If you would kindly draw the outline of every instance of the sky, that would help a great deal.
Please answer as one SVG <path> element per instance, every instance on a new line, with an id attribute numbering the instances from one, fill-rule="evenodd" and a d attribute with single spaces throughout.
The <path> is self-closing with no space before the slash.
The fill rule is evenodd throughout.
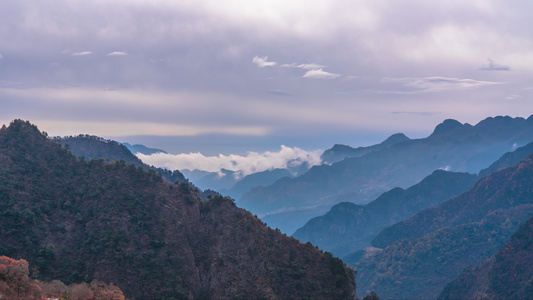
<path id="1" fill-rule="evenodd" d="M 282 146 L 307 151 L 330 148 L 336 143 L 360 146 L 376 143 L 395 133 L 402 132 L 412 138 L 425 137 L 444 119 L 452 118 L 464 123 L 475 124 L 487 117 L 501 115 L 526 118 L 533 113 L 533 1 L 460 0 L 424 1 L 407 0 L 389 1 L 329 0 L 325 1 L 275 0 L 264 1 L 248 0 L 158 0 L 5 0 L 0 9 L 0 123 L 7 124 L 17 118 L 28 120 L 53 136 L 89 134 L 166 150 L 174 155 L 196 153 L 210 157 L 286 151 Z"/>

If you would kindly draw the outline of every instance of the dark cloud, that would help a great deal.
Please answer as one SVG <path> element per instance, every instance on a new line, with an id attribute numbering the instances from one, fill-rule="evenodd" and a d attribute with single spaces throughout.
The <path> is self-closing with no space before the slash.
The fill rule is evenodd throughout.
<path id="1" fill-rule="evenodd" d="M 278 96 L 290 96 L 290 94 L 286 92 L 277 90 L 271 90 L 266 92 L 269 93 L 267 94 Z"/>
<path id="2" fill-rule="evenodd" d="M 509 71 L 511 68 L 508 66 L 502 65 L 495 63 L 492 59 L 488 59 L 488 64 L 484 66 L 481 67 L 480 70 L 497 71 Z"/>

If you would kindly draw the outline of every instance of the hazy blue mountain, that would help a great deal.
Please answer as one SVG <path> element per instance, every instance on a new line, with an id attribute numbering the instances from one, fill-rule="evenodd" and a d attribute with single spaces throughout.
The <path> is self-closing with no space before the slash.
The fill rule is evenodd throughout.
<path id="1" fill-rule="evenodd" d="M 70 150 L 73 154 L 79 157 L 83 157 L 87 160 L 94 159 L 102 159 L 105 161 L 123 161 L 128 164 L 132 164 L 145 170 L 153 170 L 160 174 L 166 179 L 171 182 L 181 181 L 182 182 L 186 180 L 183 174 L 178 170 L 173 171 L 146 165 L 137 157 L 124 145 L 112 140 L 86 134 L 77 136 L 57 137 L 54 139 L 62 144 L 66 148 Z"/>
<path id="2" fill-rule="evenodd" d="M 292 174 L 286 169 L 277 169 L 254 173 L 243 177 L 239 178 L 234 171 L 223 169 L 219 172 L 211 172 L 199 170 L 182 170 L 183 174 L 198 187 L 203 190 L 211 189 L 237 200 L 246 192 L 257 186 L 264 186 L 269 185 L 281 178 L 286 177 L 292 177 Z"/>
<path id="3" fill-rule="evenodd" d="M 337 196 L 350 195 L 350 202 L 365 204 L 376 198 L 384 192 L 395 187 L 407 188 L 417 183 L 437 169 L 444 169 L 456 172 L 477 173 L 488 166 L 506 152 L 533 141 L 533 115 L 527 119 L 506 117 L 487 118 L 476 125 L 462 124 L 454 120 L 446 120 L 437 126 L 432 134 L 426 138 L 406 140 L 382 149 L 368 153 L 360 157 L 350 157 L 330 165 L 315 166 L 303 175 L 295 178 L 283 178 L 266 187 L 256 187 L 241 197 L 239 205 L 261 216 L 292 212 L 337 204 Z M 277 227 L 287 232 L 282 218 L 280 223 L 267 223 L 273 227 Z M 302 227 L 307 220 L 303 219 L 299 221 Z M 291 219 L 292 223 L 297 222 L 288 215 L 285 219 Z"/>
<path id="4" fill-rule="evenodd" d="M 121 143 L 124 145 L 134 154 L 139 153 L 147 155 L 149 155 L 157 153 L 164 153 L 166 154 L 167 152 L 163 150 L 154 148 L 150 148 L 143 145 L 139 144 L 132 145 L 128 143 Z"/>
<path id="5" fill-rule="evenodd" d="M 201 170 L 197 170 L 181 169 L 183 170 L 179 170 L 184 174 L 185 177 L 194 182 L 214 172 L 203 171 Z"/>
<path id="6" fill-rule="evenodd" d="M 470 190 L 435 207 L 425 209 L 407 219 L 385 229 L 372 241 L 372 245 L 383 250 L 355 264 L 358 274 L 358 289 L 362 295 L 369 290 L 374 290 L 382 298 L 419 299 L 427 299 L 436 298 L 445 286 L 454 279 L 468 266 L 479 264 L 493 255 L 506 243 L 519 226 L 533 214 L 533 153 L 519 163 L 490 174 L 480 179 Z"/>
<path id="7" fill-rule="evenodd" d="M 340 257 L 369 246 L 371 241 L 382 229 L 407 218 L 421 210 L 438 204 L 471 188 L 474 184 L 478 176 L 466 173 L 457 173 L 437 170 L 417 184 L 407 189 L 395 188 L 383 194 L 375 200 L 366 205 L 359 205 L 349 202 L 340 203 L 332 207 L 328 214 L 312 219 L 294 233 L 293 237 L 297 238 L 303 242 L 309 241 L 322 249 L 327 250 Z"/>
<path id="8" fill-rule="evenodd" d="M 398 133 L 393 135 L 388 138 L 382 143 L 370 146 L 364 147 L 353 148 L 347 145 L 335 144 L 332 148 L 325 151 L 321 156 L 322 162 L 326 164 L 330 164 L 335 162 L 340 161 L 347 157 L 359 157 L 365 154 L 385 148 L 397 143 L 408 140 L 410 139 L 402 133 Z"/>
<path id="9" fill-rule="evenodd" d="M 484 169 L 479 172 L 479 176 L 484 176 L 496 171 L 514 164 L 519 162 L 533 152 L 533 141 L 525 146 L 519 147 L 514 151 L 506 153 L 495 162 L 491 164 L 488 168 Z"/>
<path id="10" fill-rule="evenodd" d="M 469 267 L 462 272 L 459 277 L 446 286 L 439 296 L 438 299 L 533 299 L 533 215 L 525 222 L 503 247 L 500 248 L 496 254 L 479 265 Z"/>
<path id="11" fill-rule="evenodd" d="M 224 195 L 230 196 L 234 199 L 239 199 L 244 193 L 249 191 L 253 188 L 257 186 L 265 186 L 269 185 L 273 183 L 277 180 L 284 177 L 292 177 L 291 173 L 285 169 L 274 169 L 272 170 L 268 170 L 251 174 L 244 177 L 240 180 L 235 183 L 230 189 L 221 189 L 219 192 Z"/>
<path id="12" fill-rule="evenodd" d="M 198 187 L 203 190 L 211 189 L 217 191 L 226 190 L 234 186 L 240 179 L 235 176 L 235 172 L 230 170 L 222 169 L 218 172 L 211 172 L 199 170 L 183 170 L 184 175 Z"/>

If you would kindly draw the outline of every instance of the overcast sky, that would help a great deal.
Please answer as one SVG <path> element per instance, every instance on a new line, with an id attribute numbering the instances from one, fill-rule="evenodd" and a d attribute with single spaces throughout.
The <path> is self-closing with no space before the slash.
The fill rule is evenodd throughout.
<path id="1" fill-rule="evenodd" d="M 423 137 L 445 118 L 452 118 L 473 124 L 489 116 L 504 115 L 528 117 L 533 111 L 533 0 L 500 1 L 452 0 L 296 1 L 168 0 L 150 1 L 134 0 L 86 1 L 64 0 L 4 0 L 0 6 L 0 122 L 6 124 L 16 118 L 29 120 L 51 135 L 91 134 L 154 147 L 164 147 L 171 152 L 231 153 L 252 151 L 280 150 L 281 144 L 311 150 L 330 147 L 336 142 L 356 146 L 379 141 L 396 132 L 403 132 L 412 137 Z"/>

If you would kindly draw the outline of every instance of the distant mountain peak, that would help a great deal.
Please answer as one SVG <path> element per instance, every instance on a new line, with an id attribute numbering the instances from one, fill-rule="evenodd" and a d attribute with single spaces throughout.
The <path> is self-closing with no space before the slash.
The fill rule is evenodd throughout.
<path id="1" fill-rule="evenodd" d="M 409 140 L 411 139 L 404 134 L 402 133 L 396 133 L 387 138 L 382 144 L 394 144 L 402 141 Z"/>
<path id="2" fill-rule="evenodd" d="M 353 148 L 350 146 L 342 144 L 335 144 L 332 148 L 325 151 L 321 156 L 323 163 L 330 164 L 341 160 L 347 157 L 359 157 L 371 152 L 380 150 L 391 146 L 397 143 L 405 141 L 410 139 L 402 133 L 396 133 L 387 138 L 386 140 L 379 144 L 363 147 Z"/>
<path id="3" fill-rule="evenodd" d="M 432 136 L 434 136 L 444 134 L 464 127 L 466 124 L 464 125 L 458 121 L 453 119 L 447 119 L 443 121 L 443 122 L 436 126 L 436 127 L 431 135 Z"/>
<path id="4" fill-rule="evenodd" d="M 37 127 L 29 122 L 30 121 L 25 121 L 20 119 L 16 119 L 12 121 L 8 127 L 3 126 L 1 130 L 6 130 L 9 132 L 17 133 L 21 133 L 23 132 L 27 134 L 31 134 L 32 133 L 40 136 L 42 134 L 41 133 Z"/>

